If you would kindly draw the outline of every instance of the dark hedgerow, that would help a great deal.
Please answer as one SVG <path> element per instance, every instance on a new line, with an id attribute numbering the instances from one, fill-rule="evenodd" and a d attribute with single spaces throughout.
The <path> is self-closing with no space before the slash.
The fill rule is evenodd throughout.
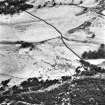
<path id="1" fill-rule="evenodd" d="M 103 44 L 102 43 L 97 51 L 92 51 L 86 52 L 86 51 L 82 54 L 82 58 L 85 59 L 98 59 L 105 58 L 105 45 Z"/>

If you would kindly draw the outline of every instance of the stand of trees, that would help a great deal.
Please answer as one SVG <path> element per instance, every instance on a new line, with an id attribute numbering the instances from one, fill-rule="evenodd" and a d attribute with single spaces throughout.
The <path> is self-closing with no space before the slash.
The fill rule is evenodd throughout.
<path id="1" fill-rule="evenodd" d="M 98 59 L 105 58 L 105 45 L 103 44 L 102 43 L 97 51 L 93 51 L 85 52 L 82 54 L 82 58 L 85 59 Z"/>
<path id="2" fill-rule="evenodd" d="M 9 14 L 12 15 L 14 14 L 19 13 L 28 9 L 33 8 L 33 5 L 27 4 L 27 1 L 29 0 L 3 0 L 5 1 L 0 1 L 0 14 L 4 14 L 5 15 Z"/>

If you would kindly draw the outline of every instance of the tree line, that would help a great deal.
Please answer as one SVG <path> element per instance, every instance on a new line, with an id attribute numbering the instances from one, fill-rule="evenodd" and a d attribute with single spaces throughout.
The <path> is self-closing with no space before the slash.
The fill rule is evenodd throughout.
<path id="1" fill-rule="evenodd" d="M 82 58 L 85 59 L 104 59 L 105 57 L 105 45 L 103 44 L 101 44 L 99 48 L 97 49 L 99 50 L 91 51 L 86 52 L 88 51 L 86 51 L 82 54 Z"/>

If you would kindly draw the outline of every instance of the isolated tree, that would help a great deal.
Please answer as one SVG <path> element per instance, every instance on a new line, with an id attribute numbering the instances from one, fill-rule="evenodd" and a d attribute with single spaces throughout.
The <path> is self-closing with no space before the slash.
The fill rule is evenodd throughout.
<path id="1" fill-rule="evenodd" d="M 0 1 L 0 14 L 4 14 L 5 15 L 10 14 L 11 15 L 22 12 L 23 11 L 24 11 L 33 7 L 33 5 L 26 3 L 29 1 L 27 0 L 2 0 L 4 1 Z"/>

